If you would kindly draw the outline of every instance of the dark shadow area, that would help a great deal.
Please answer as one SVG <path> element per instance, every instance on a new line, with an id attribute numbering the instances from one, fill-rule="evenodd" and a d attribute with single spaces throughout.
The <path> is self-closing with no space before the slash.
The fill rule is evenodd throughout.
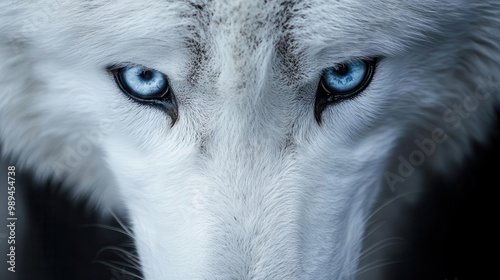
<path id="1" fill-rule="evenodd" d="M 24 187 L 22 202 L 25 208 L 25 213 L 18 219 L 23 219 L 26 228 L 20 227 L 22 238 L 17 241 L 21 249 L 17 256 L 17 272 L 6 276 L 15 279 L 30 279 L 57 280 L 61 279 L 90 280 L 132 280 L 137 278 L 127 275 L 126 270 L 141 275 L 138 271 L 126 267 L 129 263 L 122 257 L 124 253 L 111 249 L 116 247 L 124 249 L 129 252 L 134 253 L 133 241 L 124 234 L 104 227 L 112 227 L 121 231 L 120 225 L 113 218 L 107 219 L 102 219 L 94 212 L 88 209 L 83 202 L 74 203 L 67 195 L 59 191 L 59 186 L 49 185 L 41 186 L 36 184 L 30 176 L 21 172 L 17 176 L 17 181 Z M 112 268 L 101 262 L 105 262 L 114 267 Z"/>
<path id="2" fill-rule="evenodd" d="M 497 254 L 499 230 L 496 226 L 498 219 L 498 189 L 500 177 L 500 114 L 497 113 L 497 119 L 489 145 L 475 145 L 473 156 L 468 158 L 464 166 L 456 168 L 451 177 L 428 174 L 427 181 L 423 194 L 419 202 L 403 211 L 412 214 L 405 217 L 406 221 L 397 230 L 396 236 L 402 236 L 405 240 L 398 253 L 391 257 L 404 262 L 386 266 L 384 279 L 393 280 L 457 280 L 496 279 L 497 269 L 495 264 L 498 259 Z"/>

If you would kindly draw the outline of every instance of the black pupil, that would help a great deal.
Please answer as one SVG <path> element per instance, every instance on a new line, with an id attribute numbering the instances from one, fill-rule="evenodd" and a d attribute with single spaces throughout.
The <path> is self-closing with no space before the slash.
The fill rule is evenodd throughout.
<path id="1" fill-rule="evenodd" d="M 141 79 L 148 81 L 152 79 L 153 75 L 152 71 L 148 70 L 143 70 L 140 75 Z"/>
<path id="2" fill-rule="evenodd" d="M 341 76 L 345 76 L 349 71 L 349 68 L 347 64 L 340 64 L 336 66 L 334 72 L 339 75 Z"/>

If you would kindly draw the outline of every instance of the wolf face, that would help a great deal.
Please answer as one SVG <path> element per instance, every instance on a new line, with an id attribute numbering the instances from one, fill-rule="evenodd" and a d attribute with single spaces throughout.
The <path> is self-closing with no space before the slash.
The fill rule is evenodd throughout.
<path id="1" fill-rule="evenodd" d="M 354 279 L 358 263 L 362 238 L 373 200 L 380 189 L 406 177 L 385 171 L 398 160 L 394 153 L 430 131 L 445 142 L 424 160 L 426 166 L 443 172 L 469 152 L 470 142 L 485 138 L 498 97 L 500 5 L 495 1 L 268 1 L 88 1 L 52 0 L 0 3 L 0 140 L 3 156 L 16 158 L 19 168 L 31 169 L 37 179 L 63 181 L 75 196 L 86 196 L 103 211 L 123 209 L 130 218 L 145 279 Z"/>

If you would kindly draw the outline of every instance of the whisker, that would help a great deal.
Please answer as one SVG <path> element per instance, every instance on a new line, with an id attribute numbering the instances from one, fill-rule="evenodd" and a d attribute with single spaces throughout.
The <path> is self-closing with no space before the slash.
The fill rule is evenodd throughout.
<path id="1" fill-rule="evenodd" d="M 124 260 L 139 267 L 141 266 L 139 259 L 134 255 L 125 251 L 122 251 L 114 249 L 108 249 L 110 250 L 115 254 L 120 257 Z"/>
<path id="2" fill-rule="evenodd" d="M 392 238 L 388 238 L 378 242 L 369 247 L 362 251 L 358 257 L 357 256 L 356 261 L 360 259 L 362 259 L 386 247 L 401 243 L 405 239 L 398 237 L 394 237 Z"/>
<path id="3" fill-rule="evenodd" d="M 402 194 L 395 197 L 394 197 L 380 206 L 378 207 L 366 218 L 365 219 L 364 223 L 366 223 L 374 216 L 380 211 L 387 206 L 399 199 L 407 196 L 425 192 L 420 190 L 421 191 L 415 191 L 407 193 Z"/>
<path id="4" fill-rule="evenodd" d="M 97 260 L 95 260 L 91 262 L 94 263 L 96 263 L 104 265 L 116 271 L 119 271 L 120 273 L 135 277 L 135 278 L 139 279 L 143 279 L 143 277 L 131 272 L 124 269 L 122 268 L 124 267 L 119 267 L 115 265 L 108 262 Z"/>
<path id="5" fill-rule="evenodd" d="M 123 266 L 123 267 L 127 267 L 135 270 L 140 271 L 140 270 L 141 269 L 136 266 L 132 264 L 128 263 L 126 263 L 118 261 L 110 261 L 110 263 L 112 263 Z"/>
<path id="6" fill-rule="evenodd" d="M 366 233 L 365 236 L 360 240 L 363 241 L 364 241 L 373 234 L 379 229 L 386 224 L 388 223 L 386 222 L 381 222 L 377 227 L 371 230 L 371 231 Z M 369 227 L 368 225 L 367 228 Z"/>
<path id="7" fill-rule="evenodd" d="M 115 213 L 111 211 L 111 214 L 115 219 L 118 223 L 123 229 L 125 231 L 128 233 L 130 237 L 134 238 L 133 235 L 132 231 L 123 223 Z"/>
<path id="8" fill-rule="evenodd" d="M 139 262 L 139 260 L 137 256 L 135 254 L 131 253 L 124 249 L 116 246 L 106 246 L 98 251 L 95 257 L 96 258 L 98 258 L 101 253 L 107 250 L 116 251 L 117 251 L 125 255 L 131 259 L 137 262 Z"/>
<path id="9" fill-rule="evenodd" d="M 95 227 L 110 230 L 114 232 L 117 232 L 125 235 L 131 238 L 134 238 L 130 234 L 123 230 L 119 228 L 107 225 L 101 224 L 87 224 L 79 226 L 83 228 L 88 227 Z"/>
<path id="10" fill-rule="evenodd" d="M 406 262 L 407 261 L 390 261 L 380 260 L 371 263 L 360 268 L 355 271 L 354 274 L 358 276 L 372 270 L 385 266 Z"/>

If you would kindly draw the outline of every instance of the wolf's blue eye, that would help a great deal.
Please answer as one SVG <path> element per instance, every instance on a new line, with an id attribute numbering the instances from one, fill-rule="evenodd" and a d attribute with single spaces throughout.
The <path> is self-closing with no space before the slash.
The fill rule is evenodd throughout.
<path id="1" fill-rule="evenodd" d="M 144 99 L 159 98 L 163 97 L 168 91 L 169 89 L 167 78 L 161 72 L 143 67 L 144 66 L 129 66 L 121 69 L 119 72 L 119 79 L 121 83 L 121 87 L 128 93 L 136 97 Z"/>
<path id="2" fill-rule="evenodd" d="M 357 60 L 338 64 L 323 71 L 319 86 L 317 91 L 315 105 L 315 117 L 319 124 L 321 121 L 321 113 L 328 105 L 347 98 L 353 97 L 365 90 L 371 81 L 374 73 L 376 63 L 376 59 L 368 60 Z"/>
<path id="3" fill-rule="evenodd" d="M 322 84 L 326 90 L 330 92 L 339 94 L 343 94 L 351 92 L 361 85 L 365 78 L 367 71 L 368 66 L 364 61 L 359 60 L 348 63 L 339 64 L 333 67 L 326 69 L 323 74 Z"/>
<path id="4" fill-rule="evenodd" d="M 170 87 L 167 77 L 162 72 L 138 65 L 134 65 L 130 66 L 120 67 L 109 66 L 107 69 L 113 74 L 116 83 L 121 90 L 123 92 L 132 99 L 137 102 L 143 104 L 161 108 L 172 118 L 172 125 L 175 123 L 178 117 L 178 111 L 176 99 Z"/>

